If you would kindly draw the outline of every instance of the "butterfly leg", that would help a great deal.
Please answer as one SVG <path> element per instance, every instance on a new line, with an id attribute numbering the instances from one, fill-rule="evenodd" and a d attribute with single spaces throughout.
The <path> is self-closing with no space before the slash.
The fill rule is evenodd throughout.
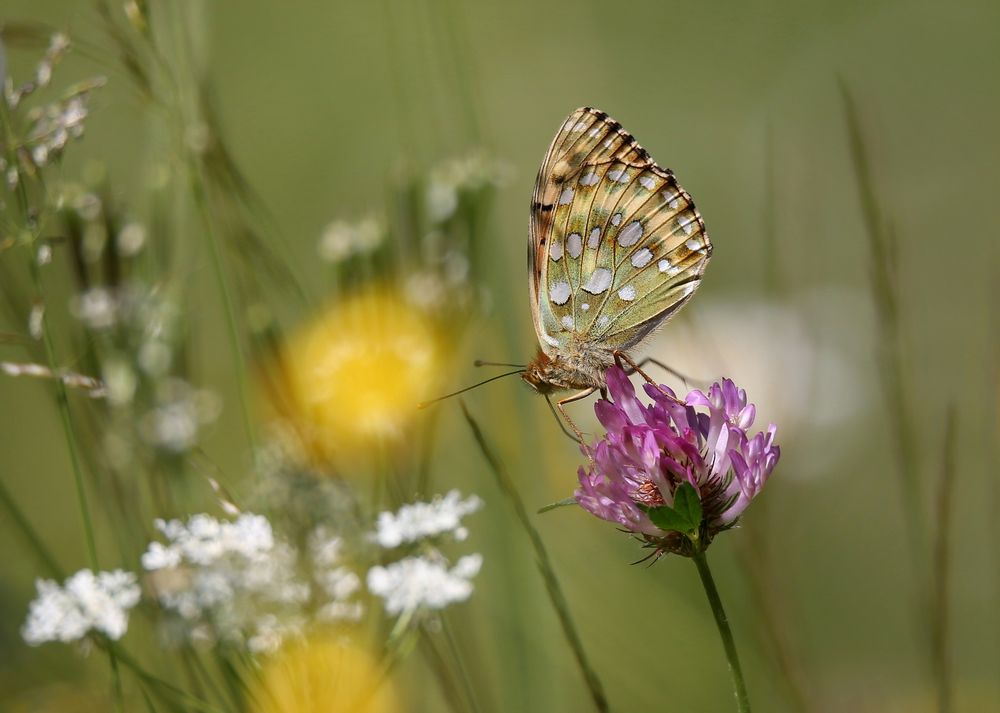
<path id="1" fill-rule="evenodd" d="M 625 369 L 623 364 L 627 364 L 631 369 L 630 374 L 639 373 L 649 384 L 657 385 L 655 381 L 642 369 L 640 364 L 638 364 L 630 357 L 625 353 L 617 349 L 613 354 L 616 364 L 620 368 Z M 645 359 L 642 363 L 646 363 Z"/>
<path id="2" fill-rule="evenodd" d="M 683 403 L 682 401 L 664 391 L 662 387 L 655 381 L 630 357 L 625 353 L 617 349 L 613 354 L 617 367 L 624 369 L 623 363 L 628 364 L 632 370 L 629 374 L 636 373 L 641 375 L 646 381 L 654 386 L 664 394 L 678 403 Z M 655 361 L 650 359 L 646 359 L 641 363 L 644 364 L 648 361 Z"/>
<path id="3" fill-rule="evenodd" d="M 596 388 L 589 388 L 567 397 L 556 402 L 556 407 L 562 416 L 574 431 L 580 444 L 584 444 L 585 440 L 584 435 L 567 413 L 564 407 L 565 405 L 585 398 L 595 392 Z"/>
<path id="4" fill-rule="evenodd" d="M 549 396 L 550 395 L 545 395 L 545 399 L 554 418 L 560 429 L 565 435 L 576 443 L 579 443 L 578 438 L 571 433 L 566 427 L 566 426 L 556 409 Z"/>
<path id="5" fill-rule="evenodd" d="M 649 363 L 655 364 L 679 380 L 688 388 L 693 384 L 700 388 L 704 388 L 708 386 L 708 382 L 704 380 L 691 378 L 685 375 L 662 362 L 652 357 L 646 357 L 638 362 L 638 366 L 643 366 Z"/>

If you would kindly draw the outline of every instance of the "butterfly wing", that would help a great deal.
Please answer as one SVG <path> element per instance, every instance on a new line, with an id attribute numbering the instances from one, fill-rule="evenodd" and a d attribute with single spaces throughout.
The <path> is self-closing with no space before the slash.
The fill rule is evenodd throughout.
<path id="1" fill-rule="evenodd" d="M 659 167 L 627 131 L 601 111 L 581 107 L 566 119 L 551 145 L 537 177 L 531 209 L 529 263 L 533 318 L 540 345 L 551 356 L 572 338 L 624 350 L 635 345 L 672 315 L 694 294 L 713 250 L 702 220 L 687 192 L 680 187 L 670 170 Z"/>

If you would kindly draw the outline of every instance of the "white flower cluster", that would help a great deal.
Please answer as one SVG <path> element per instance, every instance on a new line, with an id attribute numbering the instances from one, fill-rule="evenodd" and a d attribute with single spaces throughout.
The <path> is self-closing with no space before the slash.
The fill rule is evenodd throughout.
<path id="1" fill-rule="evenodd" d="M 152 542 L 141 560 L 144 568 L 152 573 L 156 595 L 162 606 L 178 615 L 192 637 L 243 642 L 254 652 L 275 651 L 286 639 L 301 635 L 310 618 L 309 603 L 316 603 L 315 617 L 321 621 L 358 620 L 364 611 L 356 596 L 361 587 L 360 577 L 343 563 L 343 542 L 321 527 L 312 533 L 309 545 L 313 584 L 303 572 L 297 549 L 275 537 L 270 522 L 263 516 L 246 512 L 233 521 L 219 520 L 203 513 L 186 520 L 156 521 L 168 543 Z"/>
<path id="2" fill-rule="evenodd" d="M 325 527 L 320 526 L 313 533 L 310 539 L 310 548 L 313 577 L 317 585 L 326 594 L 325 601 L 317 612 L 317 617 L 322 621 L 359 620 L 363 613 L 363 604 L 354 598 L 361 588 L 362 582 L 357 573 L 343 564 L 343 540 L 329 532 Z"/>
<path id="3" fill-rule="evenodd" d="M 333 263 L 339 263 L 353 256 L 372 252 L 381 245 L 385 233 L 384 226 L 375 218 L 370 216 L 354 223 L 341 220 L 335 221 L 326 226 L 321 236 L 318 248 L 319 256 L 326 261 Z"/>
<path id="4" fill-rule="evenodd" d="M 483 505 L 478 496 L 464 498 L 455 490 L 429 502 L 406 505 L 395 512 L 382 512 L 370 540 L 393 552 L 406 543 L 412 546 L 399 561 L 370 567 L 364 579 L 348 562 L 349 543 L 327 526 L 308 528 L 308 547 L 302 552 L 276 536 L 271 524 L 263 515 L 242 512 L 233 520 L 219 519 L 203 513 L 185 519 L 157 520 L 154 524 L 165 540 L 151 542 L 141 559 L 150 590 L 162 609 L 170 614 L 165 631 L 186 640 L 223 641 L 244 645 L 253 653 L 276 651 L 287 639 L 302 636 L 308 624 L 359 620 L 365 611 L 360 596 L 365 582 L 370 593 L 382 600 L 389 615 L 411 614 L 421 609 L 438 610 L 469 598 L 483 559 L 479 554 L 464 555 L 452 566 L 433 541 L 443 535 L 462 540 L 467 534 L 460 520 Z M 47 641 L 77 641 L 93 630 L 118 640 L 127 630 L 128 612 L 141 598 L 135 574 L 122 571 L 95 573 L 83 569 L 61 586 L 51 580 L 38 580 L 38 592 L 22 632 L 26 641 L 33 645 Z"/>
<path id="5" fill-rule="evenodd" d="M 152 581 L 156 596 L 163 607 L 174 612 L 190 625 L 194 636 L 245 642 L 252 651 L 272 650 L 288 635 L 298 633 L 302 622 L 297 610 L 310 596 L 310 586 L 297 577 L 295 549 L 276 540 L 268 519 L 259 515 L 244 513 L 232 522 L 218 520 L 206 514 L 195 515 L 187 520 L 156 521 L 157 527 L 168 541 L 166 545 L 153 541 L 142 558 L 142 567 L 155 574 Z"/>
<path id="6" fill-rule="evenodd" d="M 22 629 L 22 637 L 32 646 L 49 641 L 71 642 L 79 640 L 92 631 L 99 632 L 114 640 L 120 639 L 127 631 L 129 610 L 137 604 L 140 598 L 140 590 L 134 574 L 119 570 L 95 573 L 89 570 L 81 570 L 68 579 L 63 586 L 52 580 L 36 580 L 38 596 L 30 605 L 28 617 Z"/>
<path id="7" fill-rule="evenodd" d="M 368 587 L 371 593 L 383 599 L 387 613 L 394 615 L 411 612 L 421 607 L 432 609 L 442 609 L 450 604 L 468 599 L 474 589 L 470 580 L 481 570 L 482 555 L 474 554 L 461 557 L 454 566 L 449 569 L 447 561 L 437 553 L 432 555 L 408 557 L 384 567 L 376 566 L 369 570 L 367 578 Z"/>
<path id="8" fill-rule="evenodd" d="M 469 598 L 473 590 L 471 579 L 479 572 L 483 558 L 478 554 L 463 556 L 452 567 L 446 558 L 430 541 L 447 533 L 457 540 L 464 540 L 468 533 L 461 523 L 463 517 L 482 507 L 481 499 L 473 495 L 463 500 L 458 490 L 452 490 L 442 497 L 438 497 L 429 502 L 419 502 L 404 506 L 396 512 L 381 512 L 377 519 L 376 530 L 372 537 L 381 547 L 392 550 L 404 544 L 421 545 L 419 553 L 383 566 L 374 566 L 368 572 L 366 581 L 369 591 L 383 600 L 386 611 L 391 615 L 409 614 L 421 608 L 436 610 Z"/>
<path id="9" fill-rule="evenodd" d="M 436 498 L 429 502 L 419 502 L 404 506 L 394 513 L 388 511 L 380 513 L 377 519 L 375 537 L 379 545 L 385 548 L 394 548 L 405 543 L 411 543 L 424 539 L 451 533 L 456 540 L 464 540 L 469 532 L 460 524 L 463 517 L 476 511 L 482 506 L 482 500 L 474 494 L 463 501 L 458 490 L 451 490 L 445 496 Z"/>
<path id="10" fill-rule="evenodd" d="M 502 186 L 509 181 L 511 170 L 508 164 L 488 157 L 485 153 L 479 151 L 441 164 L 431 171 L 428 182 L 426 196 L 427 210 L 432 221 L 442 223 L 454 215 L 458 207 L 461 194 L 492 186 Z"/>

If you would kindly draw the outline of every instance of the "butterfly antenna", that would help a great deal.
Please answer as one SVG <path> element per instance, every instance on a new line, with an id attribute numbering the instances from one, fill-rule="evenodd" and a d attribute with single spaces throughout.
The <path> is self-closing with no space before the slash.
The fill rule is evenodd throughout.
<path id="1" fill-rule="evenodd" d="M 423 409 L 435 403 L 461 394 L 491 382 L 511 375 L 523 373 L 523 369 L 512 371 L 489 378 L 477 383 L 459 390 L 433 399 L 422 403 L 418 404 L 417 409 Z"/>
<path id="2" fill-rule="evenodd" d="M 492 366 L 515 367 L 521 369 L 525 369 L 526 365 L 510 363 L 486 361 L 477 358 L 473 363 L 475 367 Z"/>

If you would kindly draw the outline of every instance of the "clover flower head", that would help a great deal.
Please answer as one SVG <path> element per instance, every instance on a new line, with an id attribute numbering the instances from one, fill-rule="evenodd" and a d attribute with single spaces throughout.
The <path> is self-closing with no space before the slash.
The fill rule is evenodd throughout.
<path id="1" fill-rule="evenodd" d="M 763 486 L 780 457 L 780 449 L 774 442 L 776 427 L 750 435 L 756 411 L 744 391 L 728 378 L 712 385 L 706 393 L 696 389 L 680 401 L 669 387 L 646 384 L 644 388 L 652 403 L 641 402 L 623 369 L 611 367 L 606 374 L 610 399 L 599 399 L 594 409 L 607 434 L 585 450 L 591 460 L 588 468 L 580 467 L 576 500 L 585 510 L 639 535 L 658 550 L 690 555 L 693 548 L 704 549 L 718 532 L 731 528 Z"/>

